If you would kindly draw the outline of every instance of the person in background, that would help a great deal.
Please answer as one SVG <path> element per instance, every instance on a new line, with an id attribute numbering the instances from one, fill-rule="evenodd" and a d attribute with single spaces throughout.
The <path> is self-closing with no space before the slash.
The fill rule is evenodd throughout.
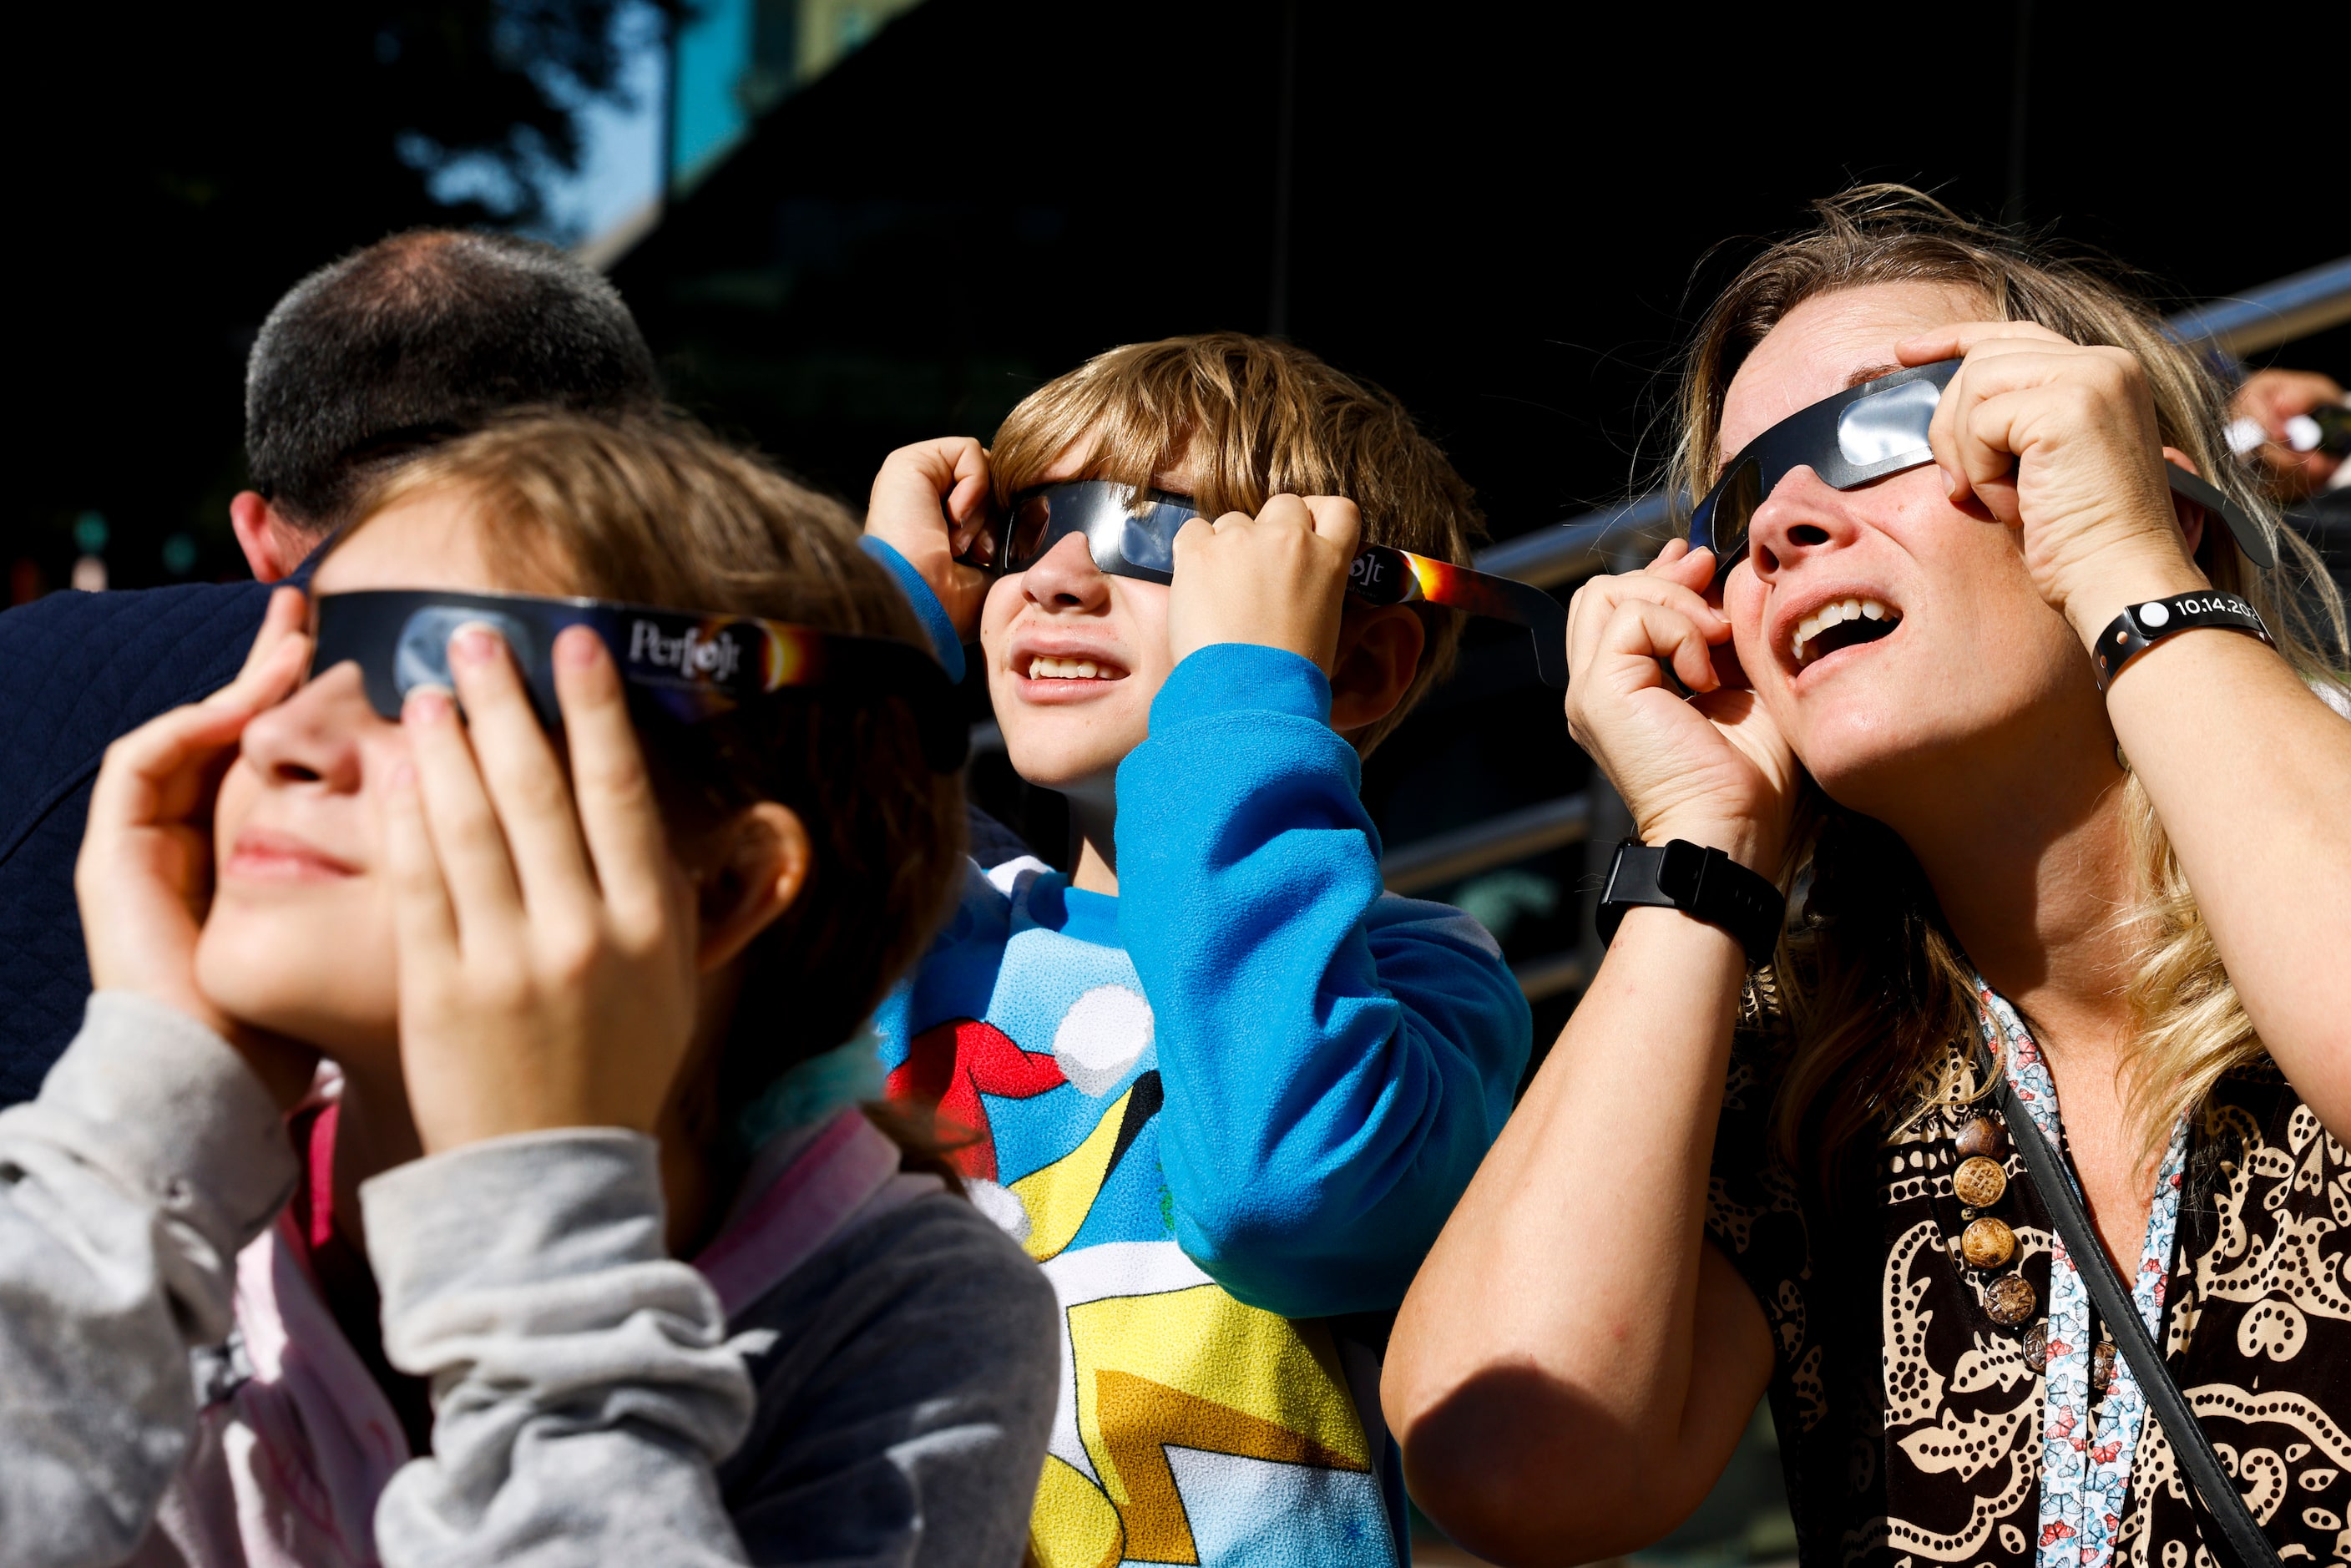
<path id="1" fill-rule="evenodd" d="M 445 443 L 368 492 L 303 592 L 281 589 L 240 678 L 118 741 L 99 772 L 78 876 L 99 990 L 37 1100 L 0 1112 L 0 1562 L 26 1567 L 136 1561 L 195 1566 L 802 1563 L 899 1568 L 1014 1568 L 1053 1408 L 1052 1293 L 1022 1252 L 956 1193 L 921 1139 L 893 1140 L 862 1108 L 883 1091 L 868 1016 L 954 904 L 962 841 L 959 709 L 900 592 L 861 551 L 851 515 L 696 431 L 533 413 Z M 615 606 L 603 632 L 559 622 L 571 595 L 669 607 Z"/>
<path id="2" fill-rule="evenodd" d="M 233 678 L 261 625 L 272 582 L 298 578 L 302 563 L 347 517 L 353 497 L 391 464 L 508 409 L 533 404 L 600 413 L 652 413 L 662 401 L 653 359 L 631 313 L 607 280 L 562 252 L 526 239 L 429 229 L 395 235 L 328 265 L 298 282 L 269 313 L 249 354 L 246 386 L 246 459 L 252 486 L 230 502 L 231 523 L 256 581 L 94 594 L 59 592 L 0 615 L 0 1106 L 29 1097 L 78 1025 L 90 986 L 70 878 L 95 777 L 107 745 L 162 712 L 199 699 Z"/>
<path id="3" fill-rule="evenodd" d="M 1026 781 L 1066 795 L 1079 841 L 1074 876 L 1028 860 L 967 873 L 959 913 L 915 976 L 876 1016 L 893 1095 L 970 1127 L 976 1140 L 956 1155 L 979 1202 L 1040 1262 L 1064 1309 L 1059 1412 L 1030 1528 L 1045 1568 L 1137 1562 L 1372 1565 L 1407 1561 L 1405 1500 L 1374 1395 L 1388 1313 L 1507 1113 L 1531 1042 L 1529 1008 L 1490 936 L 1458 910 L 1383 893 L 1378 837 L 1359 799 L 1360 760 L 1449 664 L 1458 613 L 1426 604 L 1364 606 L 1345 593 L 1359 539 L 1465 562 L 1477 517 L 1467 486 L 1397 402 L 1288 344 L 1215 333 L 1112 350 L 1024 399 L 987 451 L 961 437 L 894 453 L 875 480 L 866 542 L 901 578 L 944 653 L 976 632 L 1011 764 Z M 1043 507 L 1101 528 L 1019 544 Z M 1164 497 L 1157 535 L 1133 521 L 1141 490 Z M 957 561 L 990 547 L 1001 576 Z"/>
<path id="4" fill-rule="evenodd" d="M 1639 825 L 1617 867 L 1680 856 L 1737 901 L 1636 888 L 1593 982 L 1416 1281 L 1393 1339 L 1384 1393 L 1416 1500 L 1458 1542 L 1498 1563 L 1592 1562 L 1655 1542 L 1699 1504 L 1768 1392 L 1804 1563 L 2146 1568 L 2232 1559 L 2189 1494 L 2186 1467 L 2089 1291 L 2108 1261 L 2154 1352 L 2279 1557 L 2339 1559 L 2351 1483 L 2351 1311 L 2338 1277 L 2350 1179 L 2351 747 L 2343 603 L 2224 444 L 2220 382 L 2146 307 L 2097 271 L 1898 187 L 1864 187 L 1819 204 L 1816 224 L 1757 256 L 1701 319 L 1685 372 L 1677 488 L 1711 499 L 1646 570 L 1589 581 L 1570 608 L 1568 721 Z M 2074 1189 L 2089 1215 L 2070 1246 L 2053 1227 Z"/>
<path id="5" fill-rule="evenodd" d="M 2295 439 L 2294 426 L 2323 410 L 2344 410 L 2347 405 L 2345 389 L 2330 376 L 2315 371 L 2273 368 L 2253 371 L 2238 389 L 2229 403 L 2231 444 L 2242 455 L 2252 456 L 2268 477 L 2273 494 L 2287 506 L 2339 486 L 2349 473 L 2343 452 Z"/>
<path id="6" fill-rule="evenodd" d="M 2231 447 L 2259 468 L 2272 495 L 2285 507 L 2284 522 L 2317 549 L 2339 591 L 2351 594 L 2351 459 L 2344 452 L 2351 435 L 2351 402 L 2335 378 L 2315 371 L 2268 369 L 2249 375 L 2231 400 Z"/>

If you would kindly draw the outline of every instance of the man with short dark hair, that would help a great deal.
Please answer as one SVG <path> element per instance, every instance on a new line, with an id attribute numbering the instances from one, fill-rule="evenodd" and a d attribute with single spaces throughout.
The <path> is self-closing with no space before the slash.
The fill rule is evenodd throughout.
<path id="1" fill-rule="evenodd" d="M 554 405 L 586 413 L 652 413 L 662 400 L 653 357 L 632 317 L 608 280 L 558 250 L 519 238 L 446 231 L 410 231 L 358 251 L 303 278 L 274 308 L 251 350 L 246 381 L 246 454 L 254 486 L 231 501 L 231 523 L 257 582 L 92 594 L 57 593 L 0 616 L 0 1106 L 30 1097 L 79 1023 L 89 984 L 72 882 L 92 778 L 112 739 L 171 707 L 202 698 L 234 676 L 261 622 L 270 582 L 294 579 L 371 478 L 406 455 L 520 405 Z"/>

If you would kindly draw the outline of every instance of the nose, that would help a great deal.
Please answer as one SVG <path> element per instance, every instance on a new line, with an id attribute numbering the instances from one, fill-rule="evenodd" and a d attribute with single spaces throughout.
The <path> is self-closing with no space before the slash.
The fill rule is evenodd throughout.
<path id="1" fill-rule="evenodd" d="M 1090 612 L 1107 609 L 1110 601 L 1110 580 L 1094 563 L 1087 538 L 1072 532 L 1060 540 L 1023 573 L 1022 592 L 1025 599 L 1042 609 Z"/>
<path id="2" fill-rule="evenodd" d="M 1766 581 L 1807 559 L 1852 543 L 1861 530 L 1845 495 L 1823 482 L 1810 466 L 1799 466 L 1787 472 L 1750 520 L 1749 556 L 1757 576 Z"/>
<path id="3" fill-rule="evenodd" d="M 284 702 L 250 720 L 242 737 L 243 757 L 270 789 L 318 784 L 338 793 L 357 792 L 363 778 L 361 741 L 371 725 L 397 732 L 376 714 L 366 697 L 358 664 L 345 662 L 308 683 Z"/>

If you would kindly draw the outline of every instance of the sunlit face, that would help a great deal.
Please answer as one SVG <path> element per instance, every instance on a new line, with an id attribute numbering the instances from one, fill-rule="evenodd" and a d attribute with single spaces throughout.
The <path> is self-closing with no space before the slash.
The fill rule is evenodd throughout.
<path id="1" fill-rule="evenodd" d="M 1007 575 L 992 586 L 983 612 L 981 639 L 994 707 L 1014 769 L 1032 784 L 1066 792 L 1106 792 L 1119 763 L 1147 737 L 1150 705 L 1173 668 L 1167 629 L 1168 586 L 1100 572 L 1083 538 L 1072 534 L 1023 572 Z M 1082 477 L 1092 438 L 1081 438 L 1035 481 L 1050 483 Z M 1197 477 L 1189 465 L 1180 465 L 1155 477 L 1156 488 L 1189 495 Z"/>
<path id="2" fill-rule="evenodd" d="M 396 1051 L 395 956 L 380 819 L 380 800 L 389 768 L 408 756 L 402 727 L 378 716 L 365 696 L 356 664 L 326 670 L 246 727 L 239 757 L 224 779 L 215 808 L 216 893 L 196 951 L 197 983 L 214 1004 L 236 1019 L 318 1045 L 331 1054 L 390 1061 Z M 422 496 L 371 518 L 320 564 L 311 586 L 318 594 L 367 589 L 442 589 L 480 591 L 506 588 L 484 559 L 472 505 L 460 496 Z"/>
<path id="3" fill-rule="evenodd" d="M 1727 578 L 1723 599 L 1741 664 L 1797 756 L 1834 800 L 1876 815 L 1962 749 L 2042 745 L 2050 724 L 2095 691 L 2085 656 L 2065 620 L 2044 601 L 2027 575 L 2016 534 L 1979 508 L 1953 507 L 1940 469 L 1930 464 L 1842 493 L 1802 467 L 1789 472 L 1751 520 L 1750 555 Z M 1986 302 L 1965 291 L 1933 284 L 1871 285 L 1814 298 L 1793 308 L 1743 362 L 1726 392 L 1720 449 L 1727 457 L 1782 418 L 1850 386 L 1897 369 L 1895 344 L 1922 330 L 1985 317 Z M 1879 610 L 1871 625 L 1821 636 L 1817 629 L 1823 607 L 1856 603 Z M 1892 622 L 1892 632 L 1866 641 L 1856 634 Z M 1800 650 L 1798 634 L 1816 629 Z"/>

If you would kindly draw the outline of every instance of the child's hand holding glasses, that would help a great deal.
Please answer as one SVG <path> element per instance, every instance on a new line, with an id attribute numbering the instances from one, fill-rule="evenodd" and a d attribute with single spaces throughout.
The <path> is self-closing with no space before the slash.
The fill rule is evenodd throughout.
<path id="1" fill-rule="evenodd" d="M 75 883 L 94 988 L 140 993 L 193 1018 L 232 1042 L 282 1104 L 291 1105 L 308 1089 L 315 1072 L 316 1051 L 238 1023 L 212 1004 L 196 984 L 193 958 L 202 925 L 212 900 L 215 873 L 212 816 L 216 795 L 248 722 L 286 698 L 300 683 L 310 654 L 303 592 L 287 587 L 273 593 L 255 643 L 238 676 L 202 702 L 172 709 L 116 740 L 108 749 L 95 782 Z"/>
<path id="2" fill-rule="evenodd" d="M 694 1040 L 700 969 L 695 883 L 671 853 L 649 774 L 609 651 L 590 630 L 572 627 L 556 640 L 553 658 L 571 767 L 568 783 L 502 639 L 475 623 L 452 636 L 449 664 L 459 691 L 413 691 L 402 713 L 413 762 L 393 778 L 385 821 L 398 939 L 401 1051 L 413 1120 L 427 1155 L 507 1134 L 577 1125 L 654 1130 Z"/>

